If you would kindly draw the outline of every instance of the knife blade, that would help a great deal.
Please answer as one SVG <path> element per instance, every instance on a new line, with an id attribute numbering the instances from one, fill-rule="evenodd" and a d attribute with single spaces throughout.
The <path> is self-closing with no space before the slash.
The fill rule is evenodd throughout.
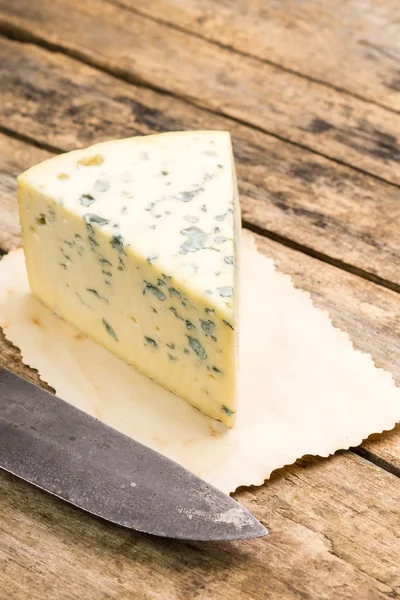
<path id="1" fill-rule="evenodd" d="M 124 527 L 159 536 L 187 540 L 229 540 L 246 539 L 265 536 L 267 532 L 263 525 L 236 501 L 194 475 L 173 461 L 111 428 L 55 396 L 5 369 L 0 367 L 0 467 L 26 481 L 92 514 Z"/>

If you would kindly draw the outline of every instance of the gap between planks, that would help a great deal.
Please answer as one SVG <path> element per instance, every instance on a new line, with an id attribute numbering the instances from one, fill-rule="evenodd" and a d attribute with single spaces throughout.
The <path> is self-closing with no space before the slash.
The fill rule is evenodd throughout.
<path id="1" fill-rule="evenodd" d="M 102 0 L 103 2 L 132 13 L 153 22 L 188 35 L 235 54 L 252 59 L 262 64 L 266 64 L 274 67 L 282 71 L 302 78 L 306 80 L 323 86 L 353 98 L 392 112 L 400 115 L 400 111 L 350 91 L 344 88 L 311 76 L 285 66 L 273 61 L 239 49 L 232 46 L 200 34 L 180 25 L 155 16 L 147 13 L 135 7 L 126 5 L 123 1 L 115 0 Z"/>
<path id="2" fill-rule="evenodd" d="M 226 119 L 272 137 L 292 146 L 296 147 L 351 169 L 363 175 L 369 176 L 380 182 L 399 188 L 400 185 L 377 174 L 320 151 L 307 145 L 293 140 L 255 124 L 250 123 L 239 117 L 223 112 L 185 95 L 181 95 L 154 84 L 151 81 L 132 74 L 124 69 L 114 68 L 109 68 L 100 61 L 88 56 L 83 52 L 67 48 L 60 43 L 55 43 L 48 40 L 19 26 L 3 21 L 0 16 L 0 37 L 24 44 L 33 44 L 49 51 L 62 54 L 126 83 L 132 84 L 140 88 L 148 89 L 167 97 L 186 102 L 189 105 L 204 110 L 209 113 Z M 362 101 L 368 104 L 372 103 L 361 98 Z M 390 112 L 386 107 L 378 107 Z"/>
<path id="3" fill-rule="evenodd" d="M 9 137 L 28 144 L 32 146 L 55 154 L 60 154 L 65 151 L 61 149 L 43 142 L 39 142 L 30 136 L 25 134 L 22 134 L 18 132 L 8 128 L 0 124 L 0 133 L 1 133 Z"/>
<path id="4" fill-rule="evenodd" d="M 392 464 L 388 461 L 382 458 L 378 455 L 376 455 L 360 445 L 359 447 L 353 447 L 348 450 L 360 457 L 367 462 L 373 464 L 377 467 L 399 478 L 400 478 L 400 470 L 397 466 Z"/>
<path id="5" fill-rule="evenodd" d="M 333 258 L 324 253 L 297 242 L 287 237 L 256 225 L 243 218 L 242 222 L 243 226 L 253 232 L 306 255 L 331 265 L 339 269 L 350 273 L 378 285 L 400 294 L 400 285 L 341 260 Z M 61 154 L 65 152 L 63 149 L 37 141 L 33 138 L 0 125 L 0 133 L 28 144 L 55 154 Z M 0 256 L 5 253 L 0 247 Z"/>
<path id="6" fill-rule="evenodd" d="M 332 258 L 328 255 L 318 251 L 271 231 L 257 226 L 250 222 L 243 220 L 242 222 L 244 227 L 264 237 L 266 237 L 283 245 L 326 263 L 376 284 L 391 290 L 400 294 L 400 285 L 340 260 Z"/>

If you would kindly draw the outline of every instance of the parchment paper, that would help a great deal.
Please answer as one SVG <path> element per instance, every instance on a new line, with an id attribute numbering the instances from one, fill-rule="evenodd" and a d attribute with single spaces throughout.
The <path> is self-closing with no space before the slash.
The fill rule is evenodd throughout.
<path id="1" fill-rule="evenodd" d="M 178 397 L 166 391 L 102 348 L 43 307 L 30 293 L 22 249 L 12 252 L 0 261 L 0 324 L 7 338 L 20 349 L 25 363 L 37 369 L 42 379 L 50 384 L 60 397 L 124 433 L 166 455 L 224 491 L 231 492 L 241 485 L 260 485 L 275 469 L 291 463 L 305 454 L 326 456 L 341 448 L 357 445 L 370 434 L 392 428 L 400 418 L 400 389 L 396 388 L 390 374 L 375 367 L 370 356 L 355 350 L 347 334 L 333 327 L 328 315 L 314 307 L 308 294 L 293 287 L 290 278 L 275 271 L 272 261 L 257 251 L 252 234 L 243 231 L 241 280 L 240 383 L 238 415 L 234 427 L 229 431 L 221 424 L 203 415 Z"/>

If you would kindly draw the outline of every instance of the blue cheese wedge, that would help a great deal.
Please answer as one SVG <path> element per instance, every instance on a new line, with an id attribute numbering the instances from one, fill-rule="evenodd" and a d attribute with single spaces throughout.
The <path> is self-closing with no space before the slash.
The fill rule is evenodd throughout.
<path id="1" fill-rule="evenodd" d="M 28 170 L 18 178 L 18 197 L 28 275 L 32 291 L 43 303 L 77 328 L 163 386 L 182 397 L 205 414 L 232 426 L 236 411 L 238 359 L 237 350 L 237 277 L 240 212 L 230 137 L 227 132 L 197 131 L 170 133 L 105 142 L 53 158 Z"/>

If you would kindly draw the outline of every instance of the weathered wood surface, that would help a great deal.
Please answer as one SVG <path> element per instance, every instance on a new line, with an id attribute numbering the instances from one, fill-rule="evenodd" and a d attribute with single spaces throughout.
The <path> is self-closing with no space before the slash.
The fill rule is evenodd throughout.
<path id="1" fill-rule="evenodd" d="M 41 40 L 133 82 L 143 82 L 257 127 L 261 129 L 396 183 L 400 183 L 400 115 L 277 67 L 236 53 L 114 5 L 96 0 L 80 0 L 71 11 L 71 0 L 19 0 L 15 2 L 0 0 L 1 29 L 24 39 Z M 228 2 L 227 9 L 235 13 Z"/>
<path id="2" fill-rule="evenodd" d="M 297 286 L 309 291 L 315 304 L 328 311 L 335 325 L 348 332 L 356 348 L 369 352 L 377 365 L 389 370 L 400 385 L 400 324 L 399 187 L 383 180 L 400 184 L 399 115 L 384 108 L 399 110 L 399 7 L 395 0 L 360 1 L 287 0 L 277 3 L 215 0 L 83 0 L 77 4 L 68 0 L 0 0 L 0 33 L 35 44 L 0 39 L 0 254 L 20 244 L 14 177 L 25 168 L 57 152 L 116 137 L 176 129 L 223 128 L 232 132 L 245 224 L 277 241 L 257 236 L 260 247 Z M 379 467 L 348 451 L 326 460 L 311 459 L 281 470 L 265 486 L 240 491 L 235 496 L 271 529 L 271 535 L 261 541 L 228 544 L 180 544 L 128 532 L 92 518 L 4 473 L 0 474 L 0 596 L 12 599 L 132 598 L 177 599 L 361 599 L 400 598 L 400 541 L 398 530 L 400 511 L 400 429 L 374 437 L 356 449 Z M 38 384 L 38 374 L 22 364 L 18 351 L 0 334 L 0 363 Z"/>
<path id="3" fill-rule="evenodd" d="M 230 120 L 189 105 L 182 101 L 121 81 L 67 57 L 31 45 L 0 39 L 0 61 L 3 67 L 0 76 L 3 101 L 0 105 L 0 126 L 10 128 L 43 144 L 67 150 L 105 139 L 166 130 L 197 129 L 229 129 L 233 136 L 244 220 L 279 237 L 290 240 L 310 252 L 359 270 L 391 287 L 400 290 L 400 258 L 398 238 L 398 223 L 400 219 L 399 189 L 307 151 Z"/>
<path id="4" fill-rule="evenodd" d="M 371 354 L 377 366 L 384 368 L 392 373 L 397 384 L 400 385 L 400 320 L 398 306 L 398 294 L 361 278 L 257 235 L 259 247 L 274 260 L 278 269 L 290 275 L 296 286 L 309 292 L 316 306 L 328 311 L 335 325 L 349 334 L 356 348 Z M 11 224 L 13 235 L 6 238 L 6 246 L 0 245 L 0 249 L 9 250 L 20 246 L 19 224 L 17 206 L 15 197 L 16 187 L 15 176 L 32 165 L 51 156 L 52 154 L 17 140 L 11 140 L 6 136 L 0 134 L 0 172 L 11 185 L 0 193 L 0 222 Z M 373 461 L 379 464 L 390 463 L 392 471 L 400 475 L 400 426 L 398 430 L 388 435 L 378 436 L 377 441 L 364 443 L 363 450 Z M 6 357 L 4 365 L 11 361 L 13 365 L 18 364 L 19 358 L 13 347 L 4 340 L 0 347 L 0 354 Z"/>
<path id="5" fill-rule="evenodd" d="M 394 476 L 350 454 L 342 454 L 327 460 L 310 459 L 276 474 L 266 486 L 240 491 L 234 496 L 270 528 L 271 536 L 251 542 L 211 544 L 181 543 L 157 539 L 124 530 L 90 517 L 6 474 L 0 474 L 0 516 L 2 533 L 0 548 L 0 588 L 8 600 L 76 600 L 147 599 L 178 600 L 195 599 L 286 600 L 313 599 L 338 600 L 387 600 L 399 597 L 400 589 L 398 524 L 400 515 L 400 486 Z"/>
<path id="6" fill-rule="evenodd" d="M 286 0 L 268 3 L 264 0 L 232 0 L 151 0 L 107 0 L 113 4 L 126 7 L 164 23 L 168 23 L 187 31 L 249 55 L 280 66 L 398 111 L 400 110 L 400 79 L 399 75 L 400 53 L 400 5 L 398 0 Z"/>

